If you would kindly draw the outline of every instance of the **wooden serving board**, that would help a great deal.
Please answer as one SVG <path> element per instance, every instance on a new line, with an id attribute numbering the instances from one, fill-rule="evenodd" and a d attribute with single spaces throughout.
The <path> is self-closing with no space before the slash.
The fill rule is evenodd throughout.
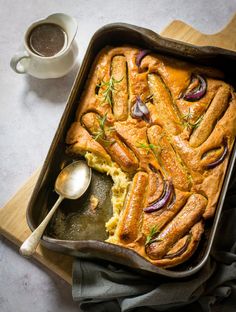
<path id="1" fill-rule="evenodd" d="M 0 233 L 8 239 L 18 246 L 20 246 L 24 240 L 28 237 L 31 232 L 26 223 L 26 211 L 28 202 L 40 171 L 37 171 L 2 209 L 0 209 Z M 223 30 L 216 34 L 210 35 L 206 35 L 199 32 L 181 21 L 173 21 L 161 34 L 166 37 L 199 45 L 209 45 L 221 47 L 236 51 L 236 14 L 229 23 Z M 68 256 L 53 252 L 39 245 L 34 256 L 34 258 L 61 277 L 70 284 L 72 283 L 72 267 L 73 257 Z"/>

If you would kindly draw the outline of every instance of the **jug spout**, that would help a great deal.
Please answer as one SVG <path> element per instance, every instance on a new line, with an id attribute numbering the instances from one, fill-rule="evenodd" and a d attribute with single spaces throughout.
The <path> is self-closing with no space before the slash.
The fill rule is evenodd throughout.
<path id="1" fill-rule="evenodd" d="M 56 13 L 49 16 L 44 20 L 49 23 L 53 23 L 59 25 L 66 32 L 67 38 L 67 48 L 69 48 L 73 41 L 76 35 L 78 26 L 76 21 L 75 18 L 72 17 L 63 13 Z"/>

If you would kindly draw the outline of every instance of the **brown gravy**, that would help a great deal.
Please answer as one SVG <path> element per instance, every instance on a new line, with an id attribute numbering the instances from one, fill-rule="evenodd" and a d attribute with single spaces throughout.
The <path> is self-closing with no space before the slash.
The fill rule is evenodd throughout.
<path id="1" fill-rule="evenodd" d="M 32 29 L 30 33 L 28 38 L 28 42 L 29 46 L 34 53 L 43 57 L 48 57 L 56 55 L 56 54 L 62 50 L 65 45 L 65 42 L 67 38 L 65 31 L 59 26 L 55 24 L 51 23 L 45 23 L 39 25 Z"/>

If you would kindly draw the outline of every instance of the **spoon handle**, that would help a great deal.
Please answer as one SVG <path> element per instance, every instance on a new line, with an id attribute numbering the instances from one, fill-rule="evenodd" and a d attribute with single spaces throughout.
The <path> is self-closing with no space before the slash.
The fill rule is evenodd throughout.
<path id="1" fill-rule="evenodd" d="M 59 197 L 56 202 L 47 215 L 44 219 L 40 224 L 24 242 L 21 246 L 19 251 L 20 251 L 21 254 L 26 257 L 30 257 L 35 251 L 37 247 L 45 229 L 52 217 L 58 207 L 64 198 L 63 196 L 59 196 Z"/>

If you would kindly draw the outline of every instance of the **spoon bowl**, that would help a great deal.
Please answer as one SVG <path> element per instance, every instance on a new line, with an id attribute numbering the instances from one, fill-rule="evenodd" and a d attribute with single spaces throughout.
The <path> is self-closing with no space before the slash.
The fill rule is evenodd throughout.
<path id="1" fill-rule="evenodd" d="M 72 199 L 76 199 L 82 196 L 85 192 L 90 184 L 92 175 L 91 172 L 91 168 L 87 166 L 86 162 L 81 160 L 74 162 L 64 168 L 59 174 L 56 180 L 55 185 L 55 191 L 56 191 L 58 195 L 65 197 L 63 198 Z"/>
<path id="2" fill-rule="evenodd" d="M 91 181 L 92 173 L 91 168 L 87 165 L 85 161 L 79 160 L 70 164 L 63 169 L 59 174 L 56 180 L 55 185 L 55 190 L 59 196 L 56 202 L 42 222 L 40 224 L 23 243 L 20 248 L 20 253 L 24 256 L 28 257 L 32 255 L 35 251 L 40 240 L 50 220 L 64 198 L 75 200 L 79 198 L 85 193 L 89 186 Z"/>

